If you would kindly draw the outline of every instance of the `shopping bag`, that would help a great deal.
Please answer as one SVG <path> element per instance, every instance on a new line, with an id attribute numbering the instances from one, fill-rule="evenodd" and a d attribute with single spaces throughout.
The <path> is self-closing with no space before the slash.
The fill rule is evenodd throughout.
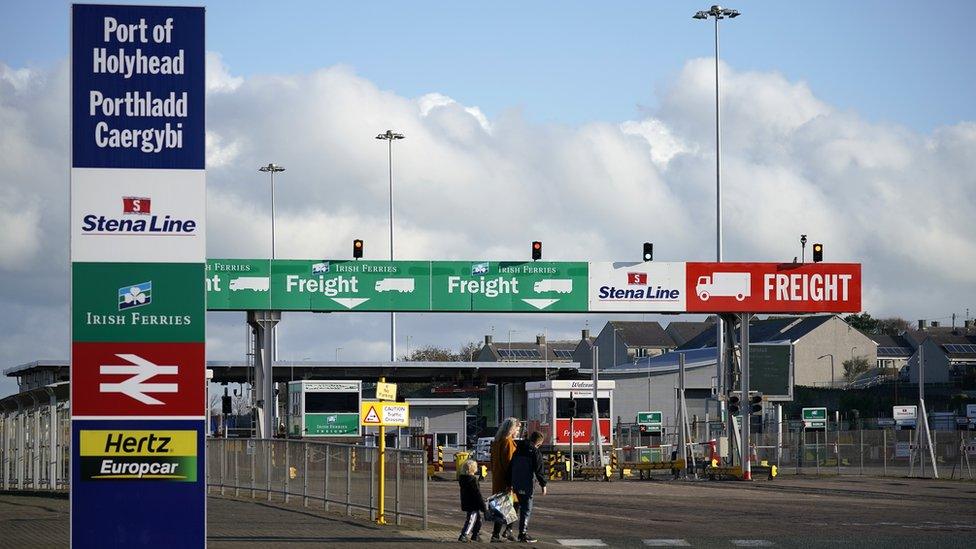
<path id="1" fill-rule="evenodd" d="M 501 492 L 488 498 L 487 503 L 488 510 L 487 517 L 489 521 L 505 524 L 509 524 L 516 521 L 518 516 L 515 510 L 511 494 L 508 492 Z"/>

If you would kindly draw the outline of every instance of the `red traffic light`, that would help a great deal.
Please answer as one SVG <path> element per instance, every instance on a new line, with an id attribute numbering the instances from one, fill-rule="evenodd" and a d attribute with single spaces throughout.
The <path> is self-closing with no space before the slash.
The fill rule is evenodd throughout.
<path id="1" fill-rule="evenodd" d="M 532 260 L 540 260 L 542 257 L 542 241 L 532 241 Z"/>
<path id="2" fill-rule="evenodd" d="M 364 241 L 360 239 L 355 239 L 353 242 L 353 257 L 356 259 L 360 259 L 363 255 Z"/>

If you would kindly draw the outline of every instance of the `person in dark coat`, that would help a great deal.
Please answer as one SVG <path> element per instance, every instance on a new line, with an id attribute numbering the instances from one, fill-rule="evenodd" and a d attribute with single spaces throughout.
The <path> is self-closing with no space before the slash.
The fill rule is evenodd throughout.
<path id="1" fill-rule="evenodd" d="M 479 534 L 482 524 L 482 513 L 487 511 L 487 505 L 480 491 L 479 480 L 476 475 L 477 469 L 477 462 L 469 459 L 462 464 L 463 470 L 458 476 L 458 481 L 460 488 L 461 509 L 468 514 L 458 540 L 460 542 L 481 541 Z"/>
<path id="2" fill-rule="evenodd" d="M 544 473 L 544 463 L 541 453 L 538 449 L 544 439 L 542 433 L 535 431 L 529 435 L 528 439 L 519 441 L 516 446 L 516 450 L 511 463 L 511 484 L 518 499 L 519 525 L 519 542 L 534 543 L 535 539 L 528 535 L 527 530 L 533 504 L 534 485 L 536 481 L 541 486 L 543 496 L 547 493 L 547 480 Z"/>

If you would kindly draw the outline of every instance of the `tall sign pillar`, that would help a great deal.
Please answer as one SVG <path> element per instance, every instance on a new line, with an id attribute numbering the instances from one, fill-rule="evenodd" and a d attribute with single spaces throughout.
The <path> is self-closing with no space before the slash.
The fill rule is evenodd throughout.
<path id="1" fill-rule="evenodd" d="M 205 547 L 206 538 L 205 447 L 205 132 L 204 125 L 205 57 L 203 8 L 74 4 L 72 8 L 71 91 L 70 255 L 71 267 L 71 544 L 75 547 Z"/>

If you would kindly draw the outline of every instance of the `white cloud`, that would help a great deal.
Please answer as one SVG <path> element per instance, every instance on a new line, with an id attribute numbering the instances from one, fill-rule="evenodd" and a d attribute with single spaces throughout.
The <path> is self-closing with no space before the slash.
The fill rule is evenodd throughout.
<path id="1" fill-rule="evenodd" d="M 388 146 L 373 137 L 388 128 L 407 134 L 393 146 L 398 258 L 525 258 L 530 240 L 544 240 L 547 259 L 636 259 L 641 241 L 654 240 L 659 260 L 699 260 L 714 257 L 714 84 L 711 60 L 694 59 L 665 87 L 654 113 L 622 124 L 594 123 L 578 127 L 532 123 L 512 110 L 490 120 L 478 109 L 436 92 L 412 99 L 382 90 L 347 67 L 337 66 L 300 74 L 234 77 L 217 54 L 208 55 L 208 252 L 211 257 L 267 256 L 270 250 L 269 184 L 256 167 L 274 161 L 288 168 L 276 180 L 279 257 L 348 257 L 352 238 L 365 238 L 367 257 L 386 257 L 388 246 Z M 971 228 L 976 209 L 976 123 L 962 122 L 925 134 L 892 125 L 869 123 L 851 112 L 841 112 L 816 97 L 808 86 L 773 73 L 739 72 L 723 64 L 723 180 L 727 260 L 790 261 L 797 253 L 800 232 L 825 245 L 827 260 L 863 262 L 865 308 L 877 315 L 901 315 L 911 319 L 942 317 L 972 306 L 976 251 Z M 0 305 L 23 307 L 42 294 L 50 318 L 63 318 L 66 297 L 67 73 L 63 65 L 49 71 L 16 69 L 0 64 L 0 217 Z M 288 315 L 285 340 L 303 356 L 329 357 L 337 346 L 346 358 L 381 358 L 386 335 L 385 315 Z M 402 336 L 411 335 L 414 346 L 429 342 L 452 346 L 478 339 L 496 323 L 498 335 L 515 326 L 522 340 L 543 331 L 574 335 L 588 316 L 535 317 L 402 315 Z M 212 358 L 239 356 L 243 338 L 240 315 L 211 315 Z M 2 365 L 37 358 L 29 338 L 0 336 Z M 14 264 L 31 269 L 31 275 L 9 271 Z"/>

